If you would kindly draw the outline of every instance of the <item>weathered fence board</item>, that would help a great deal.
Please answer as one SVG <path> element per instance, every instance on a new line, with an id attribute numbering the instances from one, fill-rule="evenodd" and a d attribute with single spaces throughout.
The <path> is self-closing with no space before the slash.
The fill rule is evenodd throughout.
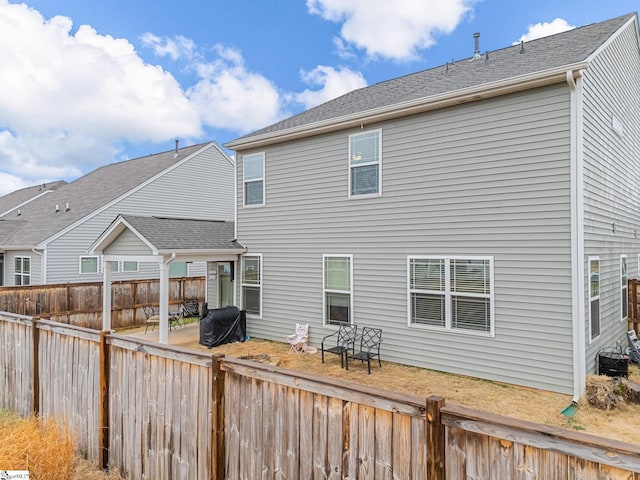
<path id="1" fill-rule="evenodd" d="M 109 437 L 110 465 L 117 466 L 133 480 L 151 478 L 194 479 L 211 479 L 210 445 L 212 440 L 211 410 L 211 355 L 185 349 L 165 346 L 114 335 L 106 340 L 110 348 Z"/>
<path id="2" fill-rule="evenodd" d="M 99 408 L 100 378 L 94 373 L 99 372 L 100 334 L 80 327 L 68 326 L 46 321 L 38 321 L 35 326 L 39 331 L 39 342 L 38 346 L 39 356 L 38 368 L 39 372 L 39 415 L 43 417 L 55 417 L 65 422 L 74 434 L 80 451 L 90 460 L 94 462 L 98 461 Z"/>
<path id="3" fill-rule="evenodd" d="M 5 409 L 13 411 L 23 416 L 29 415 L 33 409 L 32 386 L 32 364 L 33 358 L 32 331 L 32 320 L 19 315 L 6 315 L 1 319 L 3 329 L 0 329 L 0 409 Z"/>
<path id="4" fill-rule="evenodd" d="M 35 318 L 46 318 L 54 321 L 98 330 L 102 329 L 102 282 L 87 282 L 85 283 L 36 285 L 13 287 L 0 287 L 0 311 L 4 311 Z M 142 307 L 146 305 L 159 305 L 159 279 L 140 279 L 112 282 L 112 305 L 111 320 L 113 329 L 142 325 L 145 319 Z M 203 303 L 205 296 L 205 277 L 182 277 L 169 279 L 169 305 L 179 306 L 186 299 L 194 298 Z"/>
<path id="5" fill-rule="evenodd" d="M 422 398 L 259 364 L 72 326 L 0 313 L 0 406 L 26 416 L 32 413 L 63 418 L 75 433 L 82 451 L 96 463 L 119 468 L 131 479 L 161 478 L 207 480 L 268 478 L 297 479 L 481 479 L 617 479 L 640 480 L 640 446 L 499 416 L 457 406 L 446 406 L 440 397 Z"/>
<path id="6" fill-rule="evenodd" d="M 425 470 L 413 466 L 426 464 L 426 449 L 411 442 L 411 438 L 420 438 L 424 443 L 427 420 L 424 399 L 330 379 L 319 378 L 266 365 L 259 365 L 238 359 L 226 359 L 221 367 L 227 374 L 225 380 L 226 442 L 227 478 L 275 478 L 298 479 L 316 478 L 331 479 L 354 478 L 364 479 L 425 478 Z M 396 452 L 397 446 L 394 442 L 394 436 L 405 439 L 402 452 Z M 250 455 L 255 450 L 261 451 L 261 458 Z M 262 389 L 255 388 L 256 379 L 262 383 Z"/>

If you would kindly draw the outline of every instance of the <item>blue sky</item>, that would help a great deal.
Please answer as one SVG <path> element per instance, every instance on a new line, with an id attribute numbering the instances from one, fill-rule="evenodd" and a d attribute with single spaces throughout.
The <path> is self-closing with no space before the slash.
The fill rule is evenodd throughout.
<path id="1" fill-rule="evenodd" d="M 31 0 L 25 3 L 0 0 L 0 196 L 20 188 L 60 179 L 70 181 L 102 165 L 173 149 L 177 138 L 182 146 L 214 140 L 221 144 L 357 88 L 473 56 L 473 32 L 480 32 L 480 51 L 502 48 L 522 39 L 529 39 L 638 11 L 640 0 L 538 0 L 534 1 L 478 0 L 124 0 L 93 2 L 89 0 Z"/>

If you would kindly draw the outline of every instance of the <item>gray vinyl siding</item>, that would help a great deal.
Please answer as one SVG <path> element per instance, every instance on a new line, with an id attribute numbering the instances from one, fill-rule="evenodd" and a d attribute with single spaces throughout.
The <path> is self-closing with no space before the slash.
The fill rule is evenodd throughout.
<path id="1" fill-rule="evenodd" d="M 258 208 L 242 208 L 242 152 L 238 153 L 238 240 L 250 253 L 263 254 L 263 318 L 247 318 L 249 335 L 283 341 L 298 322 L 309 323 L 311 342 L 319 347 L 322 336 L 333 331 L 323 325 L 322 254 L 353 254 L 354 321 L 359 324 L 384 328 L 383 360 L 568 393 L 572 392 L 572 346 L 570 236 L 570 114 L 568 87 L 563 84 L 419 115 L 265 148 L 266 206 Z M 407 326 L 407 256 L 493 256 L 495 272 L 495 337 Z M 348 134 L 382 128 L 382 196 L 370 198 L 348 198 Z"/>
<path id="2" fill-rule="evenodd" d="M 42 271 L 42 256 L 30 250 L 21 251 L 17 250 L 15 251 L 5 251 L 4 256 L 4 286 L 15 286 L 15 261 L 16 257 L 29 257 L 30 261 L 31 273 L 30 284 L 35 285 L 39 284 Z"/>
<path id="3" fill-rule="evenodd" d="M 615 347 L 618 340 L 625 348 L 627 343 L 625 336 L 627 322 L 622 320 L 620 297 L 620 254 L 627 254 L 628 278 L 638 278 L 638 255 L 640 251 L 640 131 L 640 62 L 637 32 L 632 26 L 624 31 L 596 57 L 584 75 L 584 170 L 585 266 L 589 256 L 599 256 L 601 264 L 601 335 L 590 343 L 588 307 L 588 281 L 586 280 L 585 304 L 587 323 L 586 337 L 587 341 L 586 362 L 588 374 L 596 372 L 598 351 L 603 348 Z M 623 124 L 624 134 L 621 138 L 611 126 L 613 116 Z"/>
<path id="4" fill-rule="evenodd" d="M 149 246 L 130 230 L 126 229 L 104 250 L 105 255 L 152 255 L 153 253 Z"/>
<path id="5" fill-rule="evenodd" d="M 87 254 L 88 248 L 97 239 L 119 214 L 152 215 L 167 217 L 202 218 L 221 220 L 234 220 L 234 180 L 235 168 L 217 149 L 212 147 L 199 154 L 110 206 L 48 244 L 48 266 L 47 283 L 90 281 L 98 281 L 102 279 L 101 275 L 80 275 L 78 267 L 79 257 Z M 158 265 L 150 263 L 139 264 L 140 271 L 114 274 L 112 279 L 117 280 L 127 278 L 154 278 L 159 274 Z M 205 271 L 203 266 L 198 271 L 201 275 Z"/>

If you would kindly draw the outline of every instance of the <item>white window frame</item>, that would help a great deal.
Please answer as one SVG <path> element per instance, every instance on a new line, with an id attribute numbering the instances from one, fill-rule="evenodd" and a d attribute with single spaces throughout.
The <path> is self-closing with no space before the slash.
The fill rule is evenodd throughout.
<path id="1" fill-rule="evenodd" d="M 14 259 L 14 285 L 19 286 L 24 286 L 31 285 L 31 277 L 32 265 L 31 256 L 15 256 Z M 29 266 L 29 272 L 24 274 L 24 264 L 25 260 L 28 260 Z M 20 260 L 20 273 L 15 267 L 16 261 Z M 20 283 L 16 282 L 17 278 L 20 278 Z M 25 283 L 25 279 L 28 281 Z"/>
<path id="2" fill-rule="evenodd" d="M 243 156 L 243 207 L 260 207 L 265 205 L 266 184 L 265 179 L 265 152 L 259 152 L 257 153 L 249 154 Z M 247 203 L 247 184 L 261 182 L 262 184 L 262 202 L 258 203 Z M 247 169 L 246 167 L 247 161 L 257 160 L 260 159 L 262 166 L 262 177 L 247 178 Z"/>
<path id="3" fill-rule="evenodd" d="M 348 170 L 348 198 L 365 198 L 378 197 L 382 195 L 382 129 L 376 129 L 349 135 L 349 147 Z M 356 164 L 352 164 L 355 154 L 352 150 L 352 139 L 361 136 L 374 134 L 373 133 L 377 134 L 378 150 L 378 158 L 374 161 Z M 352 171 L 360 167 L 372 166 L 373 165 L 377 165 L 378 169 L 378 184 L 376 192 L 358 194 L 353 192 L 352 181 Z"/>
<path id="4" fill-rule="evenodd" d="M 628 270 L 627 255 L 623 253 L 620 257 L 620 293 L 621 321 L 625 321 L 628 317 Z M 626 306 L 627 315 L 624 315 L 625 307 Z M 624 270 L 623 267 L 623 262 L 624 264 Z"/>
<path id="5" fill-rule="evenodd" d="M 78 263 L 79 271 L 78 269 L 79 275 L 94 275 L 102 273 L 102 257 L 95 255 L 83 255 L 79 257 L 79 265 Z M 82 272 L 82 265 L 83 259 L 95 259 L 96 263 L 96 272 Z"/>
<path id="6" fill-rule="evenodd" d="M 139 262 L 135 261 L 128 260 L 125 260 L 121 261 L 119 266 L 119 270 L 124 273 L 135 273 L 139 272 Z M 135 268 L 131 269 L 126 269 L 125 266 L 127 264 L 133 264 Z"/>
<path id="7" fill-rule="evenodd" d="M 602 332 L 601 313 L 601 304 L 600 300 L 601 296 L 601 269 L 600 258 L 596 256 L 592 257 L 588 257 L 588 266 L 587 264 L 588 280 L 587 284 L 588 292 L 588 300 L 589 298 L 588 307 L 589 329 L 589 337 L 591 342 L 600 336 Z M 592 295 L 591 280 L 591 262 L 597 262 L 598 266 L 598 295 Z M 595 336 L 592 328 L 593 323 L 592 314 L 592 304 L 594 301 L 598 301 L 598 334 Z"/>
<path id="8" fill-rule="evenodd" d="M 323 292 L 322 296 L 323 312 L 323 326 L 336 326 L 336 323 L 330 323 L 328 317 L 326 296 L 328 293 L 347 294 L 349 295 L 349 316 L 348 323 L 353 325 L 355 316 L 354 313 L 353 277 L 353 254 L 323 254 L 322 259 L 322 269 L 323 273 L 322 282 Z M 349 291 L 342 290 L 330 289 L 326 289 L 326 260 L 330 258 L 343 259 L 349 259 Z"/>
<path id="9" fill-rule="evenodd" d="M 474 335 L 486 337 L 495 337 L 495 309 L 494 302 L 495 292 L 494 281 L 495 277 L 493 256 L 453 256 L 431 255 L 411 255 L 407 257 L 407 323 L 409 327 L 434 330 L 469 335 Z M 466 292 L 453 292 L 451 289 L 451 260 L 477 260 L 489 262 L 489 284 L 490 294 L 485 294 Z M 452 297 L 457 296 L 472 298 L 486 298 L 489 300 L 490 315 L 489 321 L 490 325 L 489 331 L 482 331 L 460 328 L 456 328 L 452 326 Z M 445 326 L 421 324 L 412 322 L 412 293 L 421 293 L 443 295 L 445 308 Z M 411 288 L 411 260 L 429 260 L 431 259 L 436 260 L 444 260 L 444 289 L 439 291 L 423 290 Z"/>
<path id="10" fill-rule="evenodd" d="M 245 287 L 252 288 L 257 288 L 259 292 L 259 312 L 258 314 L 247 312 L 247 316 L 254 318 L 262 318 L 263 296 L 263 258 L 262 254 L 257 253 L 253 253 L 242 256 L 241 261 L 240 282 L 241 286 L 240 290 L 241 296 L 241 302 L 242 308 L 246 310 L 245 303 Z M 245 278 L 244 274 L 245 270 L 245 262 L 247 258 L 257 258 L 259 263 L 258 282 L 256 283 L 245 283 Z"/>

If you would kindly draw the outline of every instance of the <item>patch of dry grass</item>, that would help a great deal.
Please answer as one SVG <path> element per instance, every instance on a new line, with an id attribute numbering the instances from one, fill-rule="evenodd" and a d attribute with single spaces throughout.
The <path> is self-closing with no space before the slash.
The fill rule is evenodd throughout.
<path id="1" fill-rule="evenodd" d="M 4 470 L 29 470 L 31 478 L 39 480 L 67 480 L 72 478 L 75 451 L 73 441 L 67 429 L 51 420 L 34 418 L 22 419 L 7 413 L 1 413 L 0 421 L 0 468 Z"/>
<path id="2" fill-rule="evenodd" d="M 604 437 L 632 443 L 640 444 L 640 431 L 636 419 L 640 418 L 640 405 L 624 403 L 612 411 L 603 411 L 591 406 L 585 401 L 580 401 L 574 417 L 562 415 L 562 410 L 571 404 L 572 396 L 440 372 L 383 361 L 382 368 L 372 364 L 371 376 L 367 374 L 366 364 L 356 363 L 347 371 L 340 367 L 339 358 L 334 355 L 326 356 L 324 365 L 319 354 L 297 354 L 289 352 L 289 344 L 252 338 L 249 342 L 228 344 L 210 349 L 198 344 L 197 340 L 184 343 L 180 346 L 236 357 L 267 354 L 271 364 L 317 375 L 321 375 L 400 392 L 405 392 L 425 397 L 435 395 L 443 397 L 447 403 L 459 405 L 510 417 L 561 428 L 583 431 Z M 629 380 L 640 383 L 640 367 L 631 364 Z"/>
<path id="3" fill-rule="evenodd" d="M 30 418 L 24 419 L 5 411 L 0 411 L 0 470 L 28 470 L 31 480 L 122 480 L 121 476 L 115 471 L 105 473 L 77 454 L 73 436 L 65 426 L 59 424 L 53 419 Z"/>
<path id="4" fill-rule="evenodd" d="M 254 356 L 267 356 L 271 364 L 320 376 L 326 376 L 394 391 L 405 392 L 425 397 L 435 395 L 443 397 L 447 403 L 459 405 L 510 417 L 561 428 L 578 430 L 604 437 L 640 445 L 640 429 L 637 425 L 637 420 L 640 416 L 640 405 L 624 403 L 612 411 L 603 411 L 589 405 L 587 401 L 580 401 L 576 413 L 571 417 L 563 415 L 562 410 L 571 405 L 573 397 L 556 393 L 397 364 L 383 361 L 383 368 L 372 365 L 372 374 L 367 375 L 366 365 L 354 364 L 348 372 L 340 367 L 339 358 L 334 355 L 327 356 L 325 365 L 321 363 L 321 354 L 296 354 L 291 352 L 289 343 L 252 338 L 247 342 L 227 344 L 210 349 L 198 344 L 199 332 L 196 325 L 170 331 L 169 342 L 174 345 L 212 353 L 219 353 L 233 357 Z M 119 333 L 134 335 L 153 342 L 157 336 L 143 334 L 145 328 L 136 328 Z M 640 368 L 632 363 L 629 368 L 629 380 L 640 384 Z"/>

